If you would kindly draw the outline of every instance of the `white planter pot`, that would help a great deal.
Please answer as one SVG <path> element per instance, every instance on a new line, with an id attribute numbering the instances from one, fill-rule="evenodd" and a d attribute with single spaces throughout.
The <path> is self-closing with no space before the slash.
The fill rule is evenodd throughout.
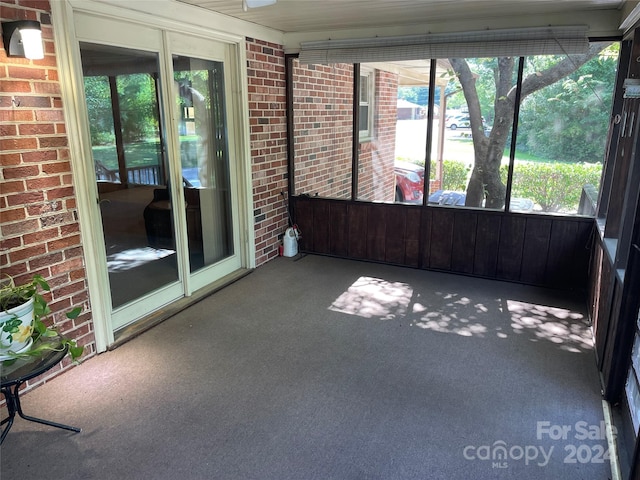
<path id="1" fill-rule="evenodd" d="M 20 352 L 27 349 L 31 343 L 31 335 L 33 331 L 34 311 L 34 299 L 32 298 L 24 304 L 6 311 L 0 312 L 0 359 L 5 356 L 4 354 L 9 351 L 16 352 Z"/>

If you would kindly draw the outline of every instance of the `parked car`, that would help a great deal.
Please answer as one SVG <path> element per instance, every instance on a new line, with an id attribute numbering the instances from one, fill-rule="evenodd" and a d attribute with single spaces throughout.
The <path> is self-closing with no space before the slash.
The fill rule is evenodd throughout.
<path id="1" fill-rule="evenodd" d="M 470 122 L 470 118 L 467 114 L 466 116 L 457 116 L 447 117 L 445 120 L 445 126 L 451 130 L 455 130 L 458 128 L 468 128 L 471 126 Z"/>
<path id="2" fill-rule="evenodd" d="M 422 203 L 424 187 L 424 167 L 412 163 L 396 161 L 394 166 L 396 185 L 395 192 L 395 201 L 403 203 Z"/>
<path id="3" fill-rule="evenodd" d="M 450 116 L 445 119 L 445 126 L 451 130 L 455 130 L 458 128 L 470 128 L 471 126 L 470 119 L 469 115 L 456 115 L 454 116 Z M 484 126 L 485 124 L 484 117 L 482 117 L 482 122 Z"/>
<path id="4" fill-rule="evenodd" d="M 466 192 L 461 192 L 442 190 L 437 190 L 430 195 L 428 199 L 428 203 L 446 206 L 464 206 L 466 199 Z M 510 211 L 531 212 L 534 207 L 534 203 L 531 199 L 521 198 L 516 198 L 512 197 L 510 201 Z"/>

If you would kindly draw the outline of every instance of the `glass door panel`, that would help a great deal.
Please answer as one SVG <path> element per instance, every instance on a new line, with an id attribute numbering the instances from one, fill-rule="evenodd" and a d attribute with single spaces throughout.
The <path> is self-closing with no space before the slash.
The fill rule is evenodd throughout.
<path id="1" fill-rule="evenodd" d="M 163 124 L 159 108 L 160 90 L 158 53 L 85 43 L 80 46 L 90 128 L 92 152 L 103 231 L 112 304 L 112 309 L 117 309 L 179 280 L 172 210 L 172 201 L 168 185 L 169 169 L 164 146 Z"/>
<path id="2" fill-rule="evenodd" d="M 199 59 L 181 55 L 173 55 L 173 63 L 177 108 L 179 113 L 178 128 L 180 151 L 180 161 L 184 187 L 190 272 L 192 273 L 215 264 L 234 254 L 230 169 L 229 162 L 223 62 Z"/>

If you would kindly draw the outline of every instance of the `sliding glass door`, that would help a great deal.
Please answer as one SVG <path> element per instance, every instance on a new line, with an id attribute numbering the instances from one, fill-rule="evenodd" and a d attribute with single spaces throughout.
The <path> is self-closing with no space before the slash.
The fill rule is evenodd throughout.
<path id="1" fill-rule="evenodd" d="M 236 174 L 230 153 L 234 118 L 228 104 L 230 77 L 229 46 L 223 43 L 147 27 L 133 35 L 124 23 L 79 15 L 80 51 L 91 149 L 90 168 L 95 176 L 96 207 L 103 238 L 103 265 L 108 283 L 112 328 L 116 331 L 239 268 L 237 211 Z"/>

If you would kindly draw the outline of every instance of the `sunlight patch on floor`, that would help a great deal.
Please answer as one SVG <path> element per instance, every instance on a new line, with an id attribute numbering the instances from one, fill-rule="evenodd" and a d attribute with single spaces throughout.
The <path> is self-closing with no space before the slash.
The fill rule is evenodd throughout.
<path id="1" fill-rule="evenodd" d="M 382 279 L 370 277 L 361 277 L 333 302 L 329 310 L 352 315 L 356 315 L 365 318 L 374 318 L 382 320 L 390 320 L 405 316 L 414 291 L 408 284 L 399 282 L 389 282 Z"/>
<path id="2" fill-rule="evenodd" d="M 157 260 L 164 258 L 175 253 L 175 250 L 161 249 L 157 249 L 150 247 L 140 247 L 121 251 L 107 256 L 107 261 L 108 271 L 111 273 L 126 271 Z"/>
<path id="3" fill-rule="evenodd" d="M 586 325 L 582 314 L 565 309 L 522 302 L 507 299 L 507 306 L 512 319 L 511 327 L 516 334 L 526 333 L 533 336 L 531 341 L 546 340 L 559 345 L 564 350 L 575 352 L 593 347 L 591 331 Z"/>

